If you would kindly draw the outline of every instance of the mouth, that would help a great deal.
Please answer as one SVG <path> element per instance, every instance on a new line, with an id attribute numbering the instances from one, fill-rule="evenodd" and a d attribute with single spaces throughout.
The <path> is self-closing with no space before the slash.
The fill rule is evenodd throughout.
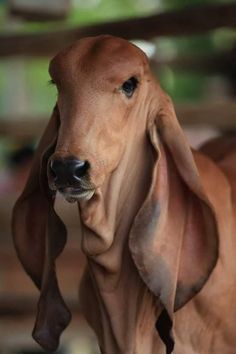
<path id="1" fill-rule="evenodd" d="M 67 188 L 59 189 L 58 190 L 66 200 L 67 202 L 72 203 L 80 201 L 86 201 L 90 200 L 93 196 L 95 192 L 95 188 L 91 189 L 86 189 L 70 187 L 65 187 Z"/>

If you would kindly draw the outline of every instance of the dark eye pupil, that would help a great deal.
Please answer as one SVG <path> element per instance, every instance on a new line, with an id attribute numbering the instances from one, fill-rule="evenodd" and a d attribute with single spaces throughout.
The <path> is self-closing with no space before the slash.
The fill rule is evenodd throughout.
<path id="1" fill-rule="evenodd" d="M 131 78 L 124 82 L 122 86 L 122 89 L 124 93 L 125 93 L 127 97 L 131 97 L 132 96 L 135 89 L 136 89 L 138 82 L 136 78 L 135 77 L 131 77 Z"/>

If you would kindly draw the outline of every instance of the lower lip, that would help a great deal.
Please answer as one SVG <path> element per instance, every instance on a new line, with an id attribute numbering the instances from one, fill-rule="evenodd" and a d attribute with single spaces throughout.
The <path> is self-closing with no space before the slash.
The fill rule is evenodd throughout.
<path id="1" fill-rule="evenodd" d="M 71 203 L 79 201 L 87 201 L 91 199 L 95 192 L 95 190 L 77 190 L 70 188 L 66 188 L 66 189 L 60 192 L 68 202 L 72 202 Z"/>

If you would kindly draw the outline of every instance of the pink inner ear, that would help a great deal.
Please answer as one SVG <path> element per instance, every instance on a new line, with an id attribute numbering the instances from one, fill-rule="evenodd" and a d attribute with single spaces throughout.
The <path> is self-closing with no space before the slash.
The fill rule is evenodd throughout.
<path id="1" fill-rule="evenodd" d="M 212 237 L 216 232 L 210 209 L 192 194 L 189 198 L 186 225 L 183 241 L 180 260 L 178 280 L 175 304 L 175 309 L 181 307 L 193 296 L 199 291 L 207 280 L 211 272 L 215 265 L 217 258 L 217 248 L 213 238 Z"/>
<path id="2" fill-rule="evenodd" d="M 207 240 L 205 231 L 205 222 L 202 210 L 202 205 L 198 203 L 195 197 L 191 196 L 189 201 L 188 208 L 187 221 L 184 240 L 183 241 L 182 251 L 183 257 L 181 257 L 180 267 L 179 274 L 179 281 L 187 284 L 191 284 L 193 280 L 199 278 L 199 273 L 202 266 L 205 268 L 205 264 L 207 263 Z"/>

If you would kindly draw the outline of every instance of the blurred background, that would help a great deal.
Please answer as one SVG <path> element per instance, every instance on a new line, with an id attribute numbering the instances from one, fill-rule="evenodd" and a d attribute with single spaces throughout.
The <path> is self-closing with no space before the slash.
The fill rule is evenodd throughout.
<path id="1" fill-rule="evenodd" d="M 16 257 L 12 244 L 10 226 L 10 218 L 13 204 L 23 187 L 28 174 L 35 148 L 56 100 L 55 86 L 49 85 L 48 64 L 50 59 L 61 49 L 75 40 L 88 35 L 107 34 L 117 35 L 133 41 L 145 51 L 149 57 L 154 72 L 160 80 L 162 86 L 171 96 L 174 101 L 178 117 L 192 146 L 197 147 L 204 141 L 221 133 L 231 134 L 235 133 L 236 121 L 236 1 L 209 0 L 44 0 L 0 0 L 0 243 L 0 354 L 20 354 L 41 353 L 40 349 L 31 338 L 38 295 L 37 291 L 23 271 Z M 63 335 L 58 353 L 75 354 L 94 354 L 99 353 L 95 337 L 87 325 L 80 312 L 77 293 L 85 259 L 80 252 L 80 242 L 78 213 L 75 206 L 66 203 L 59 197 L 57 201 L 57 208 L 66 222 L 69 233 L 69 240 L 65 251 L 58 262 L 58 270 L 62 291 L 73 314 L 72 323 Z"/>

